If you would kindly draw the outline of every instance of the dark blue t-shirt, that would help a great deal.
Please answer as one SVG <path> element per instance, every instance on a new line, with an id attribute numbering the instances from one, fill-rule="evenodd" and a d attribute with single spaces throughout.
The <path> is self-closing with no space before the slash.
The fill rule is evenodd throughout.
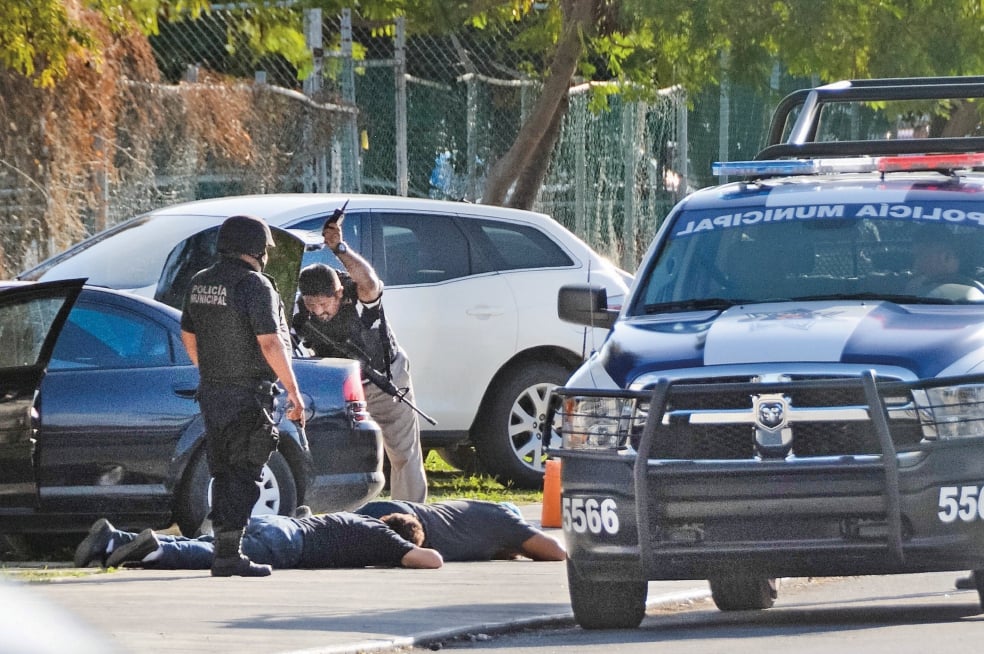
<path id="1" fill-rule="evenodd" d="M 523 542 L 540 532 L 510 509 L 499 503 L 480 500 L 449 500 L 430 504 L 401 501 L 375 501 L 358 508 L 354 512 L 379 518 L 391 513 L 409 513 L 417 516 L 423 526 L 425 534 L 424 546 L 437 550 L 446 562 L 459 561 L 478 561 L 489 560 L 503 553 L 518 553 Z"/>

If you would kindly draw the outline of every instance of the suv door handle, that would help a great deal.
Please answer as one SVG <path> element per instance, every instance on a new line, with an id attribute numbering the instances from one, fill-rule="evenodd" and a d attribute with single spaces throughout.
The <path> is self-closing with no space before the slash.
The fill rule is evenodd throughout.
<path id="1" fill-rule="evenodd" d="M 502 307 L 485 305 L 480 305 L 466 309 L 466 314 L 473 317 L 484 320 L 496 316 L 502 315 L 506 312 Z"/>

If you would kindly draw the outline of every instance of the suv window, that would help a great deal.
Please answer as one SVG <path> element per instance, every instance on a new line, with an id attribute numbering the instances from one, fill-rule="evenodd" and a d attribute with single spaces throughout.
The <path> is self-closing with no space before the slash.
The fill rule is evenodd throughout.
<path id="1" fill-rule="evenodd" d="M 202 231 L 180 242 L 169 255 L 163 266 L 154 298 L 177 309 L 182 307 L 185 293 L 190 286 L 191 278 L 199 271 L 212 265 L 216 259 L 216 243 L 219 227 L 217 226 Z"/>
<path id="2" fill-rule="evenodd" d="M 539 230 L 528 226 L 502 222 L 483 220 L 468 221 L 469 225 L 480 232 L 485 242 L 490 246 L 495 269 L 499 271 L 572 266 L 574 262 L 560 246 Z"/>
<path id="3" fill-rule="evenodd" d="M 464 277 L 483 270 L 473 265 L 472 248 L 452 217 L 443 215 L 399 214 L 379 214 L 382 230 L 384 259 L 382 263 L 376 262 L 376 268 L 384 282 L 390 285 L 432 283 Z"/>

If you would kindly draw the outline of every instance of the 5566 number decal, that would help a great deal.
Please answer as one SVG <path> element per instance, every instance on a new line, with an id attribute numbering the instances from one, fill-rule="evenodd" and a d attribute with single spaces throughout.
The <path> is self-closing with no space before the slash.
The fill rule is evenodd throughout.
<path id="1" fill-rule="evenodd" d="M 984 521 L 984 486 L 970 486 L 946 486 L 940 488 L 938 504 L 939 508 L 938 516 L 942 523 L 952 523 L 958 519 L 965 522 L 971 522 L 979 519 Z"/>
<path id="2" fill-rule="evenodd" d="M 573 498 L 563 497 L 562 502 L 562 510 L 563 530 L 579 533 L 589 532 L 595 534 L 605 533 L 612 534 L 618 533 L 620 525 L 615 500 L 611 498 L 598 499 L 592 498 Z"/>

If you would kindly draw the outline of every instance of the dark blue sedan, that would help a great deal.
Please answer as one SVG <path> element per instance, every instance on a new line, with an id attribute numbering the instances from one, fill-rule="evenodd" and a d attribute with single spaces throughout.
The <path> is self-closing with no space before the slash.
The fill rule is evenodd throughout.
<path id="1" fill-rule="evenodd" d="M 208 512 L 210 480 L 204 455 L 202 420 L 194 397 L 199 375 L 180 343 L 180 312 L 162 303 L 128 293 L 83 285 L 83 279 L 46 283 L 0 282 L 0 534 L 65 533 L 84 531 L 96 518 L 107 517 L 120 528 L 164 528 L 175 522 L 187 536 L 197 533 Z M 358 362 L 352 360 L 295 358 L 294 367 L 308 412 L 305 431 L 280 415 L 281 443 L 264 470 L 260 498 L 253 512 L 289 514 L 302 502 L 323 511 L 350 509 L 376 496 L 383 486 L 381 430 L 366 412 Z"/>

